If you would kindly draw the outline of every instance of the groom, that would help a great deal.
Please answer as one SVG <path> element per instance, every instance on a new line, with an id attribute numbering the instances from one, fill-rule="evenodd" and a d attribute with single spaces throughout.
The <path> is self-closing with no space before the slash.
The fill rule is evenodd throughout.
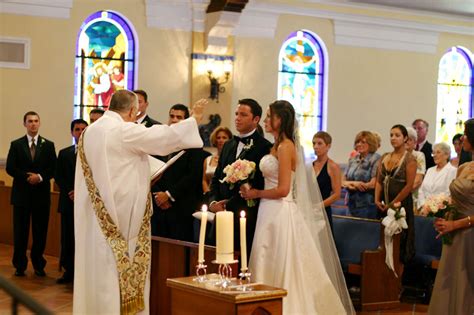
<path id="1" fill-rule="evenodd" d="M 270 152 L 272 144 L 257 132 L 257 127 L 262 115 L 262 108 L 254 99 L 243 99 L 239 101 L 235 114 L 235 127 L 239 134 L 232 139 L 226 142 L 222 150 L 216 170 L 211 182 L 209 197 L 210 204 L 209 208 L 211 212 L 216 212 L 225 210 L 234 212 L 234 246 L 235 250 L 240 250 L 240 229 L 239 225 L 240 211 L 245 209 L 247 220 L 246 237 L 248 250 L 250 255 L 256 223 L 259 200 L 255 200 L 255 206 L 251 207 L 247 207 L 247 202 L 239 194 L 239 185 L 235 185 L 231 190 L 229 184 L 220 182 L 225 176 L 223 171 L 226 166 L 231 164 L 238 159 L 245 159 L 256 163 L 256 170 L 254 178 L 249 181 L 249 184 L 256 189 L 264 189 L 264 180 L 261 172 L 259 168 L 259 163 L 262 157 Z"/>

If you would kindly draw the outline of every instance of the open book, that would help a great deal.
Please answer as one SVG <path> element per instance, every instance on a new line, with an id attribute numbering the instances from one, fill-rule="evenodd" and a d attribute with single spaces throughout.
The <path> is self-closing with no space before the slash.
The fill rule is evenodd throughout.
<path id="1" fill-rule="evenodd" d="M 169 160 L 166 163 L 158 159 L 151 156 L 147 157 L 149 158 L 150 172 L 150 181 L 154 181 L 159 176 L 170 166 L 184 154 L 186 152 L 182 149 L 179 153 L 174 156 Z"/>

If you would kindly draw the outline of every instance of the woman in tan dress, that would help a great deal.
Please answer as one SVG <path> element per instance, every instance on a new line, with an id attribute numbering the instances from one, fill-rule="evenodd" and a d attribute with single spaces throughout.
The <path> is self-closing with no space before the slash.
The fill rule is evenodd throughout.
<path id="1" fill-rule="evenodd" d="M 386 217 L 386 212 L 391 205 L 400 202 L 406 213 L 406 221 L 408 225 L 408 230 L 402 230 L 400 244 L 400 260 L 405 264 L 409 262 L 415 255 L 415 241 L 414 216 L 412 194 L 411 194 L 416 174 L 416 170 L 417 166 L 415 157 L 411 153 L 407 151 L 405 145 L 408 139 L 408 133 L 406 128 L 402 125 L 394 125 L 390 131 L 390 141 L 393 148 L 393 152 L 387 153 L 382 156 L 378 169 L 375 191 L 375 203 L 378 209 L 383 212 L 382 215 Z"/>
<path id="2" fill-rule="evenodd" d="M 474 315 L 474 196 L 474 162 L 467 162 L 459 167 L 456 179 L 450 185 L 451 196 L 459 214 L 456 220 L 435 219 L 435 228 L 439 233 L 438 237 L 447 233 L 452 233 L 453 237 L 452 245 L 443 245 L 442 254 L 428 311 L 430 315 L 452 314 L 461 315 Z M 474 119 L 470 118 L 465 124 L 463 147 L 466 152 L 474 152 Z"/>

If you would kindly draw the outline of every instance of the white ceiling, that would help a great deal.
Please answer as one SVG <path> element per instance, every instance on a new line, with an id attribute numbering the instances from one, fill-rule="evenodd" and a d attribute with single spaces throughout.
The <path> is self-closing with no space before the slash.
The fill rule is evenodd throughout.
<path id="1" fill-rule="evenodd" d="M 314 0 L 310 2 L 319 2 L 349 4 L 374 5 L 384 7 L 404 9 L 425 11 L 426 12 L 431 12 L 454 15 L 472 18 L 474 21 L 474 0 L 330 0 L 322 1 Z"/>

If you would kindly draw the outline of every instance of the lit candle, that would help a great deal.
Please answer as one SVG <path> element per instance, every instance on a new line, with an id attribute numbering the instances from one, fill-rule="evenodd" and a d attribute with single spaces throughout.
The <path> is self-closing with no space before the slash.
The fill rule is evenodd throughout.
<path id="1" fill-rule="evenodd" d="M 241 260 L 241 267 L 242 271 L 247 270 L 247 260 L 246 239 L 246 222 L 245 211 L 241 211 L 240 216 L 241 214 L 240 223 L 240 232 Z"/>
<path id="2" fill-rule="evenodd" d="M 202 207 L 201 218 L 200 235 L 199 239 L 198 258 L 198 263 L 203 263 L 204 261 L 204 253 L 205 237 L 206 233 L 207 215 L 208 215 L 207 210 L 207 205 L 204 204 Z"/>
<path id="3" fill-rule="evenodd" d="M 233 216 L 233 212 L 229 211 L 221 211 L 216 213 L 216 259 L 218 263 L 223 264 L 233 263 L 234 259 L 233 255 L 234 247 L 233 239 L 234 235 Z"/>

